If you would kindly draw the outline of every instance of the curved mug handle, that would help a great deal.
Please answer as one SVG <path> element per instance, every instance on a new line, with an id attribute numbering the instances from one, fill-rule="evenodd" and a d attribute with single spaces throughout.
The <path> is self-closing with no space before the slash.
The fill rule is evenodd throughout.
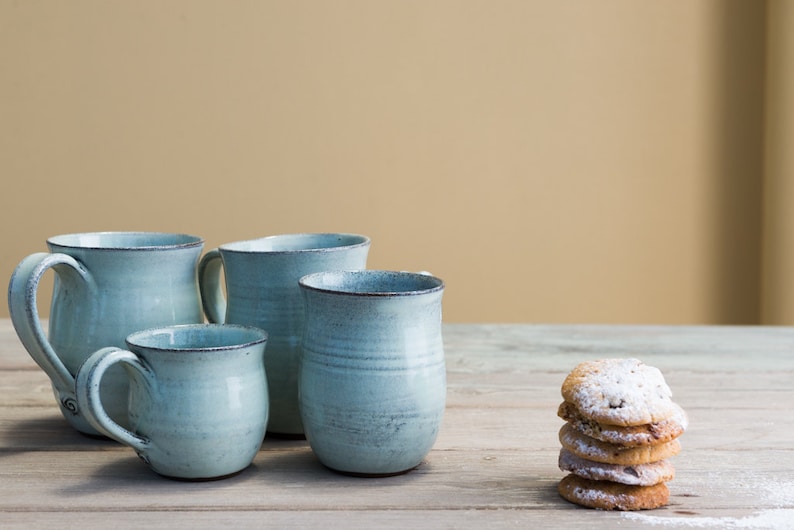
<path id="1" fill-rule="evenodd" d="M 219 248 L 208 251 L 201 259 L 198 266 L 198 274 L 200 294 L 203 308 L 209 322 L 212 323 L 224 323 L 226 314 L 227 302 L 224 296 L 220 279 L 220 274 L 223 263 Z"/>
<path id="2" fill-rule="evenodd" d="M 82 287 L 94 290 L 94 281 L 85 267 L 71 256 L 59 253 L 35 253 L 22 260 L 14 271 L 10 280 L 8 294 L 9 311 L 12 323 L 23 345 L 30 355 L 49 377 L 58 393 L 60 401 L 67 410 L 77 413 L 74 398 L 74 377 L 63 363 L 45 335 L 38 312 L 37 303 L 38 287 L 45 272 L 51 268 L 56 272 L 63 282 L 82 283 Z"/>
<path id="3" fill-rule="evenodd" d="M 154 375 L 150 368 L 137 356 L 132 352 L 115 347 L 108 347 L 99 350 L 90 355 L 81 366 L 75 379 L 75 390 L 80 409 L 90 425 L 100 432 L 113 439 L 134 449 L 140 454 L 145 451 L 152 441 L 145 437 L 134 433 L 121 426 L 110 418 L 102 404 L 100 396 L 100 385 L 103 376 L 110 367 L 118 363 L 125 363 L 140 373 L 149 389 L 153 389 L 155 385 Z"/>

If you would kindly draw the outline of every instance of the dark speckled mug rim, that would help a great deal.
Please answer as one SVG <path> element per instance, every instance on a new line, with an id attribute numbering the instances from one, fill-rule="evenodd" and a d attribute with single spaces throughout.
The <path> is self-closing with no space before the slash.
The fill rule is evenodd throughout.
<path id="1" fill-rule="evenodd" d="M 198 236 L 180 233 L 139 231 L 101 231 L 64 234 L 53 236 L 47 239 L 47 243 L 52 247 L 97 250 L 101 251 L 136 250 L 167 250 L 189 248 L 200 246 L 204 244 L 204 239 Z M 103 244 L 99 241 L 108 241 Z"/>
<path id="2" fill-rule="evenodd" d="M 424 295 L 444 290 L 445 284 L 441 279 L 432 275 L 417 272 L 365 269 L 363 270 L 333 271 L 326 271 L 309 274 L 300 278 L 299 283 L 301 288 L 313 291 L 346 296 L 371 297 L 395 297 Z M 331 276 L 344 277 L 351 279 L 374 277 L 369 280 L 385 277 L 393 279 L 414 280 L 418 286 L 423 283 L 429 286 L 409 289 L 387 290 L 363 289 L 359 290 L 337 286 L 322 286 L 322 278 Z"/>
<path id="3" fill-rule="evenodd" d="M 266 331 L 256 327 L 231 324 L 215 324 L 198 323 L 194 324 L 180 324 L 150 328 L 134 332 L 128 335 L 125 341 L 128 347 L 164 352 L 205 352 L 238 350 L 266 342 L 269 336 Z M 244 340 L 227 341 L 210 345 L 203 345 L 196 343 L 186 343 L 182 345 L 168 345 L 156 344 L 151 338 L 157 334 L 166 334 L 172 332 L 182 332 L 194 330 L 200 333 L 211 333 L 215 334 L 231 332 L 244 333 L 251 336 Z"/>
<path id="4" fill-rule="evenodd" d="M 369 237 L 360 234 L 340 232 L 319 232 L 315 233 L 307 232 L 301 233 L 279 234 L 252 239 L 232 242 L 223 244 L 218 247 L 222 252 L 228 252 L 244 254 L 291 254 L 346 251 L 355 248 L 369 245 L 371 241 Z M 326 245 L 310 245 L 286 249 L 254 248 L 242 248 L 243 246 L 291 239 L 297 240 L 304 239 L 308 241 L 316 238 L 343 238 L 342 242 L 338 244 Z"/>

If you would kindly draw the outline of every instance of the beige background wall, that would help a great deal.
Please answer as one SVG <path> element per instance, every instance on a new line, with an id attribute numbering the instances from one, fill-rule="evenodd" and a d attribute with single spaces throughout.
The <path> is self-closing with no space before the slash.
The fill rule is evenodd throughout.
<path id="1" fill-rule="evenodd" d="M 0 1 L 0 156 L 2 249 L 0 275 L 7 279 L 22 256 L 45 249 L 45 238 L 58 233 L 101 230 L 178 230 L 205 236 L 208 249 L 224 242 L 285 232 L 353 230 L 373 237 L 370 267 L 432 271 L 446 280 L 445 320 L 452 322 L 589 322 L 754 323 L 760 320 L 763 293 L 780 291 L 774 283 L 762 289 L 762 250 L 777 246 L 774 238 L 763 245 L 763 157 L 783 175 L 794 165 L 781 147 L 769 151 L 764 141 L 767 3 L 736 1 L 625 1 L 575 2 L 439 0 L 169 1 Z M 768 28 L 788 45 L 777 61 L 790 64 L 791 36 L 778 28 L 794 17 L 788 4 Z"/>
<path id="2" fill-rule="evenodd" d="M 794 209 L 794 104 L 794 3 L 790 0 L 778 0 L 769 3 L 768 9 L 766 94 L 765 157 L 763 208 L 763 243 L 762 308 L 761 321 L 770 324 L 794 324 Z"/>

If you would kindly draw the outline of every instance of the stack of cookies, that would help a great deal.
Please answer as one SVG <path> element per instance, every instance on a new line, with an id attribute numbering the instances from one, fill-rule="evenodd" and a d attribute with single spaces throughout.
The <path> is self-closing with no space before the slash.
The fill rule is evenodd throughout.
<path id="1" fill-rule="evenodd" d="M 652 509 L 666 505 L 670 498 L 666 483 L 674 478 L 674 467 L 666 460 L 680 452 L 679 437 L 687 427 L 688 419 L 682 408 L 672 401 L 672 393 L 660 371 L 635 359 L 605 359 L 581 363 L 566 378 L 561 389 L 564 402 L 559 406 L 558 415 L 567 422 L 558 433 L 562 447 L 559 457 L 559 469 L 570 472 L 558 485 L 559 494 L 568 501 L 592 508 L 611 510 L 633 510 Z"/>

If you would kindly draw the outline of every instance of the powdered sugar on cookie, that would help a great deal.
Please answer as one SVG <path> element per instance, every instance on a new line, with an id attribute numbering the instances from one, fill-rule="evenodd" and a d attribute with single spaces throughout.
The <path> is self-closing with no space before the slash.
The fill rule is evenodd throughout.
<path id="1" fill-rule="evenodd" d="M 669 490 L 664 482 L 651 486 L 633 486 L 603 481 L 592 481 L 572 474 L 563 478 L 558 484 L 558 491 L 562 497 L 571 502 L 592 508 L 607 510 L 639 510 L 652 509 L 666 505 L 669 499 Z"/>
<path id="2" fill-rule="evenodd" d="M 558 436 L 562 446 L 574 454 L 582 458 L 597 462 L 621 465 L 629 465 L 644 464 L 654 462 L 675 456 L 681 449 L 680 442 L 676 439 L 661 444 L 627 447 L 600 441 L 580 434 L 567 423 L 560 430 Z"/>
<path id="3" fill-rule="evenodd" d="M 677 454 L 681 447 L 678 438 L 687 427 L 688 419 L 683 409 L 672 401 L 672 393 L 660 371 L 635 359 L 605 359 L 580 363 L 566 378 L 561 389 L 564 401 L 558 408 L 558 416 L 566 421 L 559 433 L 561 448 L 558 464 L 561 470 L 569 472 L 558 484 L 559 495 L 571 502 L 596 509 L 639 510 L 661 507 L 669 503 L 669 490 L 666 483 L 674 478 L 674 468 L 666 459 Z"/>
<path id="4" fill-rule="evenodd" d="M 582 434 L 601 441 L 627 446 L 648 445 L 662 443 L 669 441 L 681 435 L 686 429 L 688 425 L 688 416 L 681 407 L 673 403 L 675 413 L 665 421 L 634 426 L 621 426 L 602 424 L 588 419 L 571 403 L 564 401 L 558 408 L 558 416 L 570 423 L 572 427 Z"/>
<path id="5" fill-rule="evenodd" d="M 636 359 L 604 359 L 582 363 L 569 374 L 562 385 L 562 394 L 564 399 L 572 403 L 586 416 L 600 423 L 611 425 L 630 426 L 661 422 L 676 414 L 677 410 L 672 400 L 672 392 L 666 383 L 662 374 L 657 368 L 649 366 Z"/>
<path id="6" fill-rule="evenodd" d="M 674 478 L 675 472 L 674 467 L 666 460 L 629 466 L 595 462 L 577 456 L 563 447 L 560 452 L 558 459 L 559 468 L 564 471 L 569 471 L 581 477 L 598 481 L 609 481 L 629 485 L 648 486 L 670 481 Z"/>

